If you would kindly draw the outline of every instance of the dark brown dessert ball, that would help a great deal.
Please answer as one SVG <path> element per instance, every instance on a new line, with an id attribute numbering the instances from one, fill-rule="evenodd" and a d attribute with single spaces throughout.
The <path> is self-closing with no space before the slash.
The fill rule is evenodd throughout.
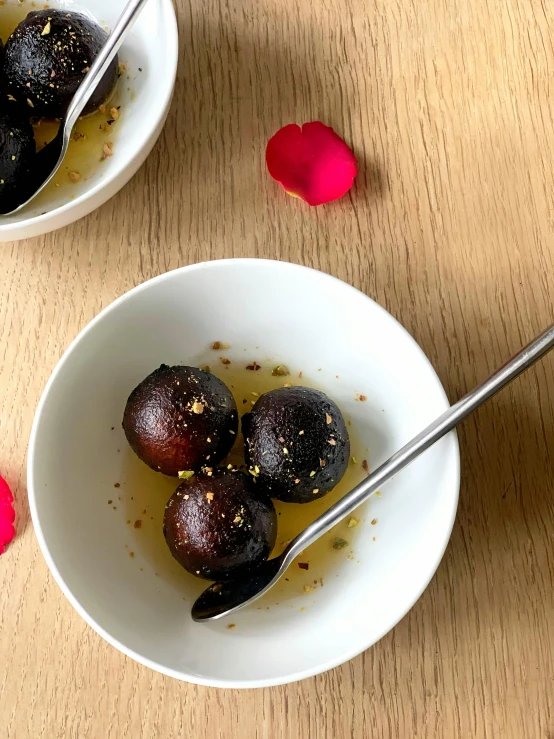
<path id="1" fill-rule="evenodd" d="M 95 22 L 80 14 L 63 10 L 48 9 L 30 12 L 13 32 L 6 43 L 3 74 L 7 82 L 9 91 L 19 103 L 28 107 L 30 114 L 37 117 L 60 118 L 64 115 L 74 94 L 107 38 L 107 33 Z M 94 110 L 107 99 L 113 89 L 117 76 L 118 62 L 116 56 L 84 109 L 84 115 Z"/>
<path id="2" fill-rule="evenodd" d="M 198 471 L 202 468 L 215 465 L 228 454 L 235 440 L 238 427 L 238 416 L 235 402 L 231 393 L 224 383 L 212 374 L 193 367 L 161 365 L 134 389 L 127 401 L 123 419 L 123 428 L 129 443 L 139 458 L 153 469 L 172 476 L 177 476 L 180 471 Z"/>
<path id="3" fill-rule="evenodd" d="M 342 414 L 334 402 L 320 391 L 305 387 L 284 387 L 266 393 L 259 398 L 251 412 L 243 417 L 242 428 L 245 440 L 245 456 L 250 471 L 273 498 L 288 502 L 306 503 L 321 497 L 335 487 L 347 469 L 350 453 L 349 435 Z"/>
<path id="4" fill-rule="evenodd" d="M 22 203 L 26 198 L 30 184 L 31 169 L 36 157 L 36 149 L 33 130 L 28 118 L 24 117 L 16 105 L 2 95 L 0 99 L 0 213 L 10 211 Z"/>
<path id="5" fill-rule="evenodd" d="M 201 473 L 180 485 L 168 501 L 164 516 L 164 536 L 172 554 L 183 567 L 196 576 L 212 580 L 230 580 L 248 575 L 268 557 L 275 543 L 277 528 L 277 516 L 271 500 L 245 473 L 223 469 L 214 469 L 212 475 Z"/>

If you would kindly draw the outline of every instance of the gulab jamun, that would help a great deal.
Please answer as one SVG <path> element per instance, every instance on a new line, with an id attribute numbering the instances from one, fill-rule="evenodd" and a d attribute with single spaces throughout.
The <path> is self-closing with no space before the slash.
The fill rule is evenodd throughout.
<path id="1" fill-rule="evenodd" d="M 77 89 L 108 36 L 100 26 L 89 18 L 78 13 L 51 9 L 30 12 L 9 37 L 5 46 L 3 74 L 7 82 L 9 91 L 20 104 L 28 106 L 31 115 L 38 117 L 61 118 L 65 113 Z M 83 114 L 89 113 L 105 102 L 112 90 L 117 79 L 118 61 L 115 57 L 84 109 Z"/>
<path id="2" fill-rule="evenodd" d="M 350 443 L 345 421 L 337 405 L 321 391 L 301 386 L 280 388 L 263 394 L 254 405 L 251 412 L 242 417 L 242 427 L 245 443 L 245 455 L 249 470 L 272 497 L 287 502 L 306 503 L 321 497 L 333 489 L 343 476 L 349 463 Z"/>
<path id="3" fill-rule="evenodd" d="M 142 461 L 155 470 L 171 476 L 177 476 L 180 471 L 198 471 L 204 467 L 211 467 L 223 459 L 229 452 L 235 440 L 238 427 L 238 416 L 235 401 L 230 391 L 222 381 L 210 373 L 194 367 L 161 365 L 135 388 L 128 399 L 123 418 L 123 428 L 129 444 Z"/>
<path id="4" fill-rule="evenodd" d="M 201 578 L 224 581 L 247 576 L 268 557 L 275 543 L 277 528 L 277 517 L 272 501 L 249 476 L 241 472 L 219 468 L 213 470 L 212 474 L 200 473 L 178 486 L 165 507 L 163 532 L 172 555 L 186 570 Z"/>
<path id="5" fill-rule="evenodd" d="M 36 154 L 36 149 L 33 131 L 29 119 L 22 115 L 17 105 L 2 96 L 0 102 L 0 212 L 7 212 L 15 208 L 25 200 L 27 195 L 27 189 L 30 185 L 31 170 Z"/>

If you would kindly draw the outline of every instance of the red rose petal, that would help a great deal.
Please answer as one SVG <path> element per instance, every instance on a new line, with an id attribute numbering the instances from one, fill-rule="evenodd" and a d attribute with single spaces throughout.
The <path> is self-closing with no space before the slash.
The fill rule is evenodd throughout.
<path id="1" fill-rule="evenodd" d="M 329 127 L 318 121 L 303 124 L 302 128 L 296 124 L 291 124 L 282 128 L 269 140 L 266 150 L 266 162 L 270 175 L 281 184 L 289 194 L 301 198 L 313 206 L 333 201 L 341 197 L 350 189 L 357 174 L 357 162 L 352 152 L 343 140 Z"/>
<path id="2" fill-rule="evenodd" d="M 0 476 L 0 555 L 4 553 L 6 547 L 13 539 L 15 535 L 15 530 L 13 524 L 15 517 L 15 512 L 13 508 L 13 496 L 10 489 L 5 481 Z"/>

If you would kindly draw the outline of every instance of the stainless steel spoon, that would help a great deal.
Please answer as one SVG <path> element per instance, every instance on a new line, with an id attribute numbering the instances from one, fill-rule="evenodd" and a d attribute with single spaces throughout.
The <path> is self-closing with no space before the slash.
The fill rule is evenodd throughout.
<path id="1" fill-rule="evenodd" d="M 192 609 L 192 620 L 199 622 L 222 618 L 257 600 L 277 582 L 292 562 L 300 553 L 363 503 L 394 475 L 407 466 L 490 398 L 554 347 L 554 324 L 522 350 L 488 379 L 452 406 L 384 463 L 363 482 L 358 485 L 313 522 L 291 542 L 280 556 L 266 561 L 247 579 L 225 583 L 216 583 L 207 588 L 194 603 Z"/>
<path id="2" fill-rule="evenodd" d="M 17 208 L 3 212 L 0 205 L 0 215 L 10 215 L 22 209 L 41 192 L 54 176 L 61 165 L 67 150 L 73 128 L 90 97 L 103 77 L 121 45 L 126 35 L 143 8 L 147 0 L 129 0 L 108 38 L 74 95 L 66 113 L 61 121 L 59 129 L 54 139 L 48 144 L 36 155 L 34 168 L 31 174 L 28 191 L 22 196 L 26 198 Z"/>

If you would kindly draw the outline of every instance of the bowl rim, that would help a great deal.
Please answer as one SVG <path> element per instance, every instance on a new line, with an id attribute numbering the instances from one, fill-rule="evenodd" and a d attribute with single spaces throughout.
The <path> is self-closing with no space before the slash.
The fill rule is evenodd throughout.
<path id="1" fill-rule="evenodd" d="M 138 144 L 135 151 L 126 161 L 77 197 L 50 211 L 9 223 L 3 223 L 0 215 L 0 240 L 18 240 L 38 234 L 42 234 L 69 225 L 72 221 L 68 214 L 86 206 L 87 201 L 98 197 L 102 191 L 111 192 L 104 201 L 97 202 L 90 210 L 75 216 L 74 220 L 78 220 L 99 207 L 113 196 L 133 176 L 149 154 L 152 147 L 148 144 L 153 135 L 158 135 L 165 120 L 173 95 L 178 65 L 178 27 L 176 13 L 172 0 L 159 0 L 162 15 L 167 15 L 169 22 L 163 25 L 167 33 L 167 42 L 165 46 L 169 61 L 168 69 L 170 73 L 167 79 L 168 83 L 163 101 L 159 107 L 152 128 L 140 132 Z M 120 182 L 113 190 L 117 180 L 125 178 L 126 172 L 130 172 L 129 177 Z M 63 219 L 58 225 L 49 223 L 55 219 Z M 27 229 L 31 234 L 16 233 Z M 39 230 L 44 226 L 44 231 Z M 142 156 L 143 151 L 147 152 Z"/>
<path id="2" fill-rule="evenodd" d="M 245 269 L 261 263 L 270 268 L 304 272 L 325 282 L 339 283 L 342 287 L 361 295 L 372 303 L 375 308 L 396 323 L 429 370 L 444 401 L 444 411 L 450 406 L 446 393 L 434 368 L 423 350 L 407 330 L 387 311 L 367 295 L 351 285 L 327 273 L 299 264 L 277 260 L 252 258 L 231 258 L 194 263 L 174 269 L 151 278 L 130 289 L 102 309 L 76 336 L 65 350 L 51 374 L 40 398 L 33 421 L 28 449 L 27 468 L 28 497 L 32 521 L 40 548 L 52 575 L 66 597 L 77 612 L 92 628 L 110 644 L 139 663 L 165 675 L 184 681 L 208 687 L 246 689 L 276 686 L 299 681 L 322 673 L 346 663 L 378 642 L 404 618 L 425 591 L 438 568 L 449 542 L 457 511 L 460 485 L 460 463 L 459 446 L 456 431 L 451 431 L 446 437 L 453 443 L 452 456 L 454 487 L 451 493 L 451 509 L 449 522 L 443 533 L 438 555 L 434 564 L 414 598 L 396 619 L 374 638 L 333 659 L 282 677 L 246 680 L 212 679 L 169 668 L 141 655 L 112 636 L 88 613 L 65 583 L 52 557 L 41 526 L 36 503 L 34 463 L 35 450 L 42 413 L 49 393 L 59 374 L 76 347 L 101 320 L 120 305 L 151 286 L 164 281 L 177 274 L 219 268 L 222 263 L 239 264 Z"/>

